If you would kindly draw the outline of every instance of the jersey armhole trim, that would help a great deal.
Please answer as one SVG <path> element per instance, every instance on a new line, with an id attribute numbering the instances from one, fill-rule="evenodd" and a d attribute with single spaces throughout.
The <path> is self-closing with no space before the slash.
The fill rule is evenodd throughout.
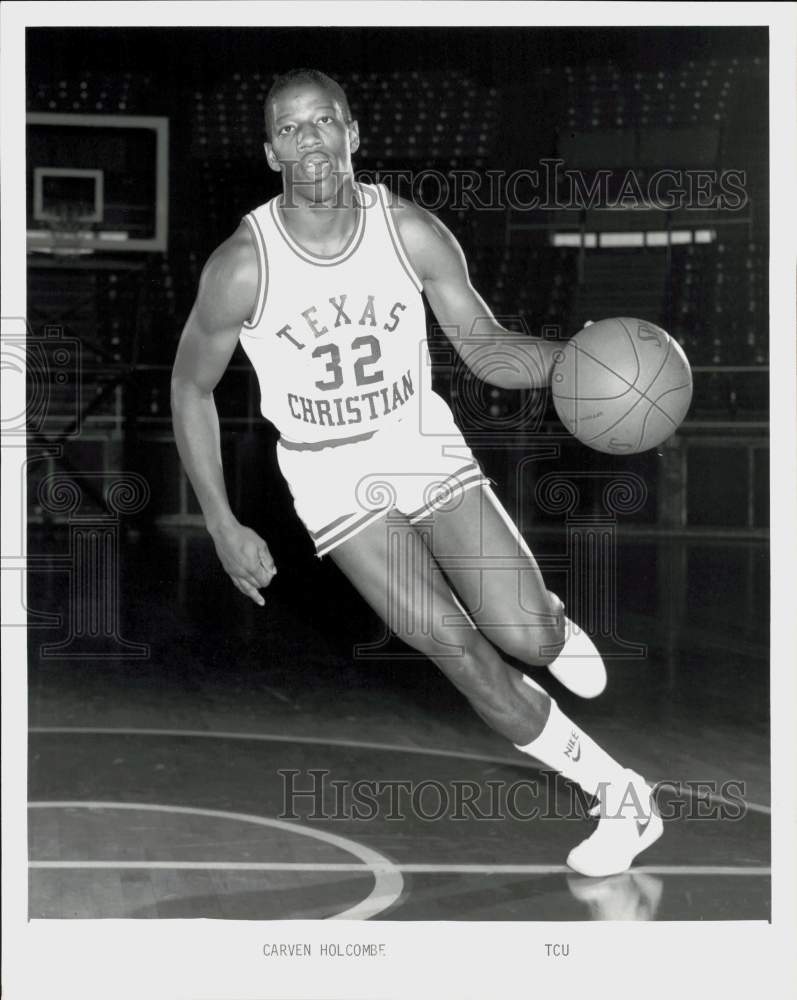
<path id="1" fill-rule="evenodd" d="M 243 328 L 249 330 L 254 328 L 260 323 L 265 306 L 268 283 L 268 260 L 264 238 L 255 214 L 251 213 L 243 217 L 249 229 L 255 245 L 258 265 L 258 283 L 255 304 L 251 318 L 243 323 Z"/>
<path id="2" fill-rule="evenodd" d="M 377 184 L 376 187 L 392 243 L 398 259 L 406 273 L 415 286 L 417 291 L 422 294 L 423 290 L 422 282 L 413 268 L 405 251 L 387 200 L 387 191 L 383 184 Z"/>

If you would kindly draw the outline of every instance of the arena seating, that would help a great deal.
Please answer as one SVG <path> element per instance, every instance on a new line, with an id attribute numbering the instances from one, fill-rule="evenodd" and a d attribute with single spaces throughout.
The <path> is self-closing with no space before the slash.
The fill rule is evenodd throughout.
<path id="1" fill-rule="evenodd" d="M 747 240 L 717 242 L 713 245 L 680 247 L 673 250 L 670 315 L 671 332 L 683 345 L 693 363 L 704 365 L 763 365 L 767 363 L 768 285 L 768 260 L 766 248 Z"/>
<path id="2" fill-rule="evenodd" d="M 460 73 L 426 74 L 411 73 L 341 75 L 340 81 L 347 93 L 353 114 L 361 125 L 361 146 L 358 158 L 376 168 L 407 160 L 434 163 L 446 158 L 455 161 L 466 159 L 481 165 L 492 150 L 498 125 L 497 92 L 494 88 L 486 89 Z M 239 163 L 242 152 L 258 160 L 262 158 L 264 98 L 274 78 L 255 73 L 250 76 L 238 73 L 227 83 L 211 92 L 194 91 L 192 101 L 194 124 L 192 152 L 195 156 Z"/>
<path id="3" fill-rule="evenodd" d="M 46 112 L 97 114 L 152 114 L 155 93 L 150 76 L 128 72 L 110 74 L 98 73 L 87 70 L 77 76 L 56 74 L 44 79 L 29 80 L 27 88 L 27 109 L 31 111 Z"/>
<path id="4" fill-rule="evenodd" d="M 469 259 L 469 269 L 472 282 L 497 315 L 509 322 L 514 318 L 522 317 L 526 329 L 539 336 L 543 327 L 557 327 L 566 332 L 576 285 L 576 256 L 573 250 L 541 246 L 520 250 L 516 247 L 499 249 L 487 246 L 476 247 Z"/>
<path id="5" fill-rule="evenodd" d="M 590 62 L 578 67 L 566 66 L 562 68 L 544 67 L 537 74 L 548 96 L 557 102 L 562 125 L 578 130 L 663 124 L 676 127 L 699 123 L 721 122 L 726 120 L 731 106 L 735 84 L 748 69 L 747 59 L 689 60 L 675 70 L 668 68 L 629 71 L 613 61 Z M 757 67 L 761 60 L 754 59 L 748 61 Z"/>

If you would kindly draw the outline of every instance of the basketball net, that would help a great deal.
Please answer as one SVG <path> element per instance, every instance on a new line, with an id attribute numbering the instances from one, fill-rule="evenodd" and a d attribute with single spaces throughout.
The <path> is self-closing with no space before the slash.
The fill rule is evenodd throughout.
<path id="1" fill-rule="evenodd" d="M 84 220 L 75 210 L 62 205 L 49 220 L 47 225 L 51 238 L 50 252 L 54 255 L 61 258 L 78 257 L 94 253 L 92 248 L 80 244 L 92 235 L 91 225 Z"/>

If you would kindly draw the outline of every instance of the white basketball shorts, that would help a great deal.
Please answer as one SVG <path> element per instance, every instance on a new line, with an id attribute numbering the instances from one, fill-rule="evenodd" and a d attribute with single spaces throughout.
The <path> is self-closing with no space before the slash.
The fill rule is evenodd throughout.
<path id="1" fill-rule="evenodd" d="M 370 437 L 318 445 L 302 445 L 280 439 L 277 446 L 277 456 L 280 469 L 289 486 L 297 513 L 309 532 L 319 558 L 351 538 L 394 508 L 404 513 L 411 523 L 418 522 L 435 510 L 455 507 L 463 491 L 482 485 L 490 485 L 455 423 L 448 407 L 440 400 L 441 406 L 436 407 L 433 429 L 427 423 L 421 431 L 417 419 L 410 418 L 381 429 Z"/>

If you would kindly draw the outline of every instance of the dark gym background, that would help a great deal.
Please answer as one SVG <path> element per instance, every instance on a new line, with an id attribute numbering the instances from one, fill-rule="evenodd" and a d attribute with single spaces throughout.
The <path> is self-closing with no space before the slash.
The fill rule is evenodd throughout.
<path id="1" fill-rule="evenodd" d="M 589 319 L 632 314 L 659 323 L 681 343 L 694 369 L 694 406 L 677 434 L 657 450 L 620 459 L 591 452 L 565 436 L 547 400 L 470 384 L 430 325 L 438 390 L 451 400 L 477 455 L 549 573 L 552 589 L 567 587 L 566 545 L 580 522 L 610 517 L 606 615 L 598 623 L 608 652 L 615 654 L 612 701 L 576 710 L 653 778 L 741 779 L 764 825 L 768 799 L 768 69 L 766 29 L 411 29 L 110 29 L 30 29 L 27 34 L 28 111 L 163 116 L 169 120 L 169 231 L 165 253 L 28 256 L 29 319 L 33 345 L 54 334 L 80 343 L 80 377 L 49 383 L 48 409 L 29 437 L 31 721 L 35 730 L 107 727 L 274 731 L 507 754 L 429 664 L 394 659 L 379 626 L 328 561 L 317 561 L 274 463 L 275 431 L 259 417 L 256 382 L 240 350 L 216 392 L 228 488 L 236 515 L 266 537 L 280 569 L 264 613 L 246 603 L 222 576 L 174 447 L 169 416 L 169 370 L 203 262 L 246 212 L 278 192 L 262 152 L 262 100 L 275 74 L 297 65 L 317 66 L 338 79 L 347 91 L 364 140 L 354 167 L 372 177 L 381 171 L 512 172 L 556 157 L 589 180 L 603 167 L 619 179 L 632 169 L 642 184 L 659 169 L 744 172 L 747 201 L 741 208 L 649 213 L 561 209 L 479 211 L 443 204 L 438 212 L 462 242 L 475 286 L 498 315 L 537 334 L 568 337 Z M 81 743 L 78 735 L 38 732 L 31 749 L 33 799 L 113 798 L 120 779 L 127 800 L 149 801 L 164 772 L 122 773 L 150 749 Z M 764 916 L 768 911 L 768 884 L 740 899 L 724 883 L 695 901 L 685 887 L 665 896 L 658 916 Z M 503 918 L 579 918 L 571 897 L 509 895 Z M 592 247 L 587 234 L 644 230 L 686 232 L 686 241 L 646 247 Z M 735 827 L 729 849 L 708 860 L 768 862 L 768 829 Z M 106 541 L 95 590 L 76 591 L 72 575 L 87 528 Z M 215 792 L 195 790 L 186 757 L 164 750 L 173 798 L 213 805 Z M 123 915 L 218 915 L 219 902 L 182 903 L 176 898 L 122 908 Z M 538 485 L 554 473 L 570 477 L 576 485 L 574 505 L 556 505 Z M 107 484 L 121 474 L 147 485 L 136 501 L 108 503 Z M 606 511 L 604 489 L 614 475 L 630 490 L 624 509 Z M 39 914 L 58 915 L 62 889 L 37 884 Z M 424 918 L 439 905 L 430 899 L 394 912 L 394 918 Z M 479 392 L 485 419 L 469 426 L 463 396 Z M 464 915 L 492 918 L 488 886 Z M 77 916 L 104 906 L 75 890 Z M 683 857 L 676 837 L 665 838 L 661 860 Z M 377 643 L 380 657 L 352 656 L 355 643 Z M 570 233 L 585 245 L 554 246 L 552 233 Z M 648 650 L 643 658 L 622 658 L 633 643 Z M 71 764 L 45 771 L 54 755 Z M 65 500 L 63 481 L 77 485 Z"/>

